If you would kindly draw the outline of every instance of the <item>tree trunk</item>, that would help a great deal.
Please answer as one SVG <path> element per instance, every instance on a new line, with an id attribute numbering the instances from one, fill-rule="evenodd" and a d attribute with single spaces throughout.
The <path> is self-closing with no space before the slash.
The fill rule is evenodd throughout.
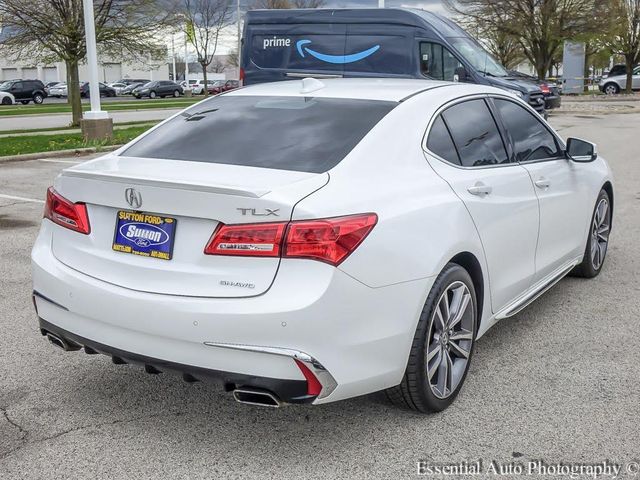
<path id="1" fill-rule="evenodd" d="M 80 126 L 80 121 L 82 118 L 82 110 L 80 94 L 78 63 L 78 60 L 67 60 L 66 62 L 68 95 L 67 100 L 70 105 L 72 110 L 72 121 L 71 126 Z"/>
<path id="2" fill-rule="evenodd" d="M 204 88 L 204 92 L 205 98 L 209 96 L 208 88 L 207 75 L 207 65 L 203 62 L 201 62 L 201 66 L 203 71 Z"/>
<path id="3" fill-rule="evenodd" d="M 589 61 L 590 55 L 586 53 L 585 54 L 585 59 L 583 75 L 584 79 L 583 80 L 583 92 L 588 94 L 589 90 L 589 76 L 590 78 Z"/>
<path id="4" fill-rule="evenodd" d="M 626 72 L 626 84 L 625 93 L 629 94 L 633 93 L 632 87 L 634 62 L 632 56 L 625 56 Z"/>

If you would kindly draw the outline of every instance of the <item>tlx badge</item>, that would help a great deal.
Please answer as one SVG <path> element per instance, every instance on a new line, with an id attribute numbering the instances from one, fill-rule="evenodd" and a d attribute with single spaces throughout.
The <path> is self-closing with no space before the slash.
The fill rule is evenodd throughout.
<path id="1" fill-rule="evenodd" d="M 243 216 L 249 215 L 254 216 L 278 216 L 279 209 L 273 209 L 265 208 L 262 212 L 258 212 L 256 208 L 236 208 L 241 212 Z"/>

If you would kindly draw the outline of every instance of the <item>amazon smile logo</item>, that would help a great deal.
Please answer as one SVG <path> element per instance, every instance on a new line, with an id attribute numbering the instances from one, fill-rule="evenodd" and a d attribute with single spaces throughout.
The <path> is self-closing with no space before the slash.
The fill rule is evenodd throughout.
<path id="1" fill-rule="evenodd" d="M 334 64 L 347 64 L 356 62 L 364 59 L 370 56 L 380 49 L 380 45 L 376 45 L 363 51 L 347 55 L 334 55 L 324 54 L 310 48 L 307 45 L 311 44 L 311 40 L 305 39 L 297 41 L 296 46 L 297 50 L 301 57 L 305 58 L 305 53 L 310 55 L 323 62 Z"/>

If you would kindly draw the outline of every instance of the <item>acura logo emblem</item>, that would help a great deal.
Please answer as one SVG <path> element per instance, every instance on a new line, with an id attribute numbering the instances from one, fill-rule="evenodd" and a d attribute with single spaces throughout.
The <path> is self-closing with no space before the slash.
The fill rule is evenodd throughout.
<path id="1" fill-rule="evenodd" d="M 131 207 L 135 209 L 139 209 L 142 205 L 142 198 L 141 193 L 133 188 L 127 188 L 125 191 L 125 198 L 127 202 Z"/>

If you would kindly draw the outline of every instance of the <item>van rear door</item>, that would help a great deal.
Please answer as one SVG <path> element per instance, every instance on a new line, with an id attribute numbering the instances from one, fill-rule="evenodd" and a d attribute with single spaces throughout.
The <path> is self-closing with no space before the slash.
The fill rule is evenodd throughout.
<path id="1" fill-rule="evenodd" d="M 343 57 L 345 54 L 346 24 L 249 24 L 246 31 L 244 51 L 249 61 L 243 61 L 245 72 L 244 85 L 276 81 L 319 74 L 343 77 L 344 69 Z"/>

